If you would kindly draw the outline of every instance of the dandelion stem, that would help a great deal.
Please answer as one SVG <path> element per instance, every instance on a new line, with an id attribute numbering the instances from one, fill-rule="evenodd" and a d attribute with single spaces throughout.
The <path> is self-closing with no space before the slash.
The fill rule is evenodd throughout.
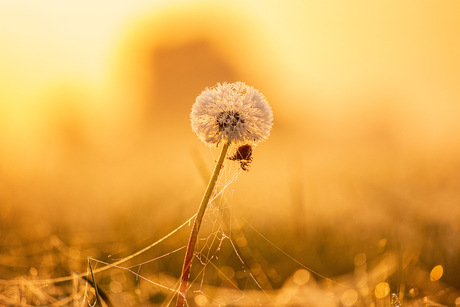
<path id="1" fill-rule="evenodd" d="M 229 143 L 225 142 L 217 162 L 210 180 L 207 187 L 196 216 L 194 221 L 192 230 L 190 235 L 183 266 L 182 270 L 179 294 L 177 300 L 176 307 L 183 307 L 185 303 L 185 300 L 192 263 L 195 247 L 202 220 L 208 204 L 216 183 L 225 158 L 229 147 Z"/>

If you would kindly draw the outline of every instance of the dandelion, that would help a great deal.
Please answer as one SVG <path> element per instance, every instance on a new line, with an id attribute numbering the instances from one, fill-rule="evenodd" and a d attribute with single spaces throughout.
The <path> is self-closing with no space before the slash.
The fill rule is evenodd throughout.
<path id="1" fill-rule="evenodd" d="M 228 159 L 239 161 L 243 170 L 247 170 L 252 158 L 252 147 L 268 138 L 272 126 L 273 116 L 271 109 L 265 97 L 256 89 L 241 82 L 218 84 L 212 88 L 207 88 L 197 97 L 191 113 L 191 124 L 193 130 L 201 140 L 209 146 L 216 146 L 223 145 L 221 152 L 195 218 L 189 240 L 182 270 L 179 292 L 176 307 L 184 306 L 194 251 L 202 220 L 230 145 L 238 147 L 235 154 Z"/>
<path id="2" fill-rule="evenodd" d="M 255 145 L 268 138 L 272 125 L 273 117 L 271 109 L 265 97 L 256 89 L 241 82 L 218 84 L 215 87 L 204 90 L 196 99 L 196 101 L 192 108 L 191 117 L 192 129 L 202 141 L 211 146 L 220 144 L 222 141 L 236 145 L 241 144 L 246 144 Z"/>

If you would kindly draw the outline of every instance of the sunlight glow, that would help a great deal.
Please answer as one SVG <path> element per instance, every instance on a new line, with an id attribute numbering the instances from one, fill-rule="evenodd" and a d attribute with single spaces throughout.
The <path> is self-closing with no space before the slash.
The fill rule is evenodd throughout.
<path id="1" fill-rule="evenodd" d="M 285 303 L 317 306 L 373 304 L 398 305 L 394 276 L 400 274 L 407 288 L 397 290 L 406 301 L 437 300 L 460 304 L 460 295 L 450 293 L 453 278 L 443 277 L 443 266 L 454 267 L 459 248 L 456 240 L 460 176 L 455 167 L 460 165 L 460 90 L 458 85 L 460 78 L 460 1 L 406 0 L 366 1 L 184 0 L 92 1 L 28 0 L 0 0 L 0 239 L 1 291 L 15 294 L 13 299 L 0 294 L 0 306 L 23 304 L 58 305 L 84 305 L 92 297 L 89 283 L 85 284 L 87 257 L 98 266 L 93 270 L 103 290 L 113 293 L 118 305 L 133 306 L 149 301 L 153 292 L 157 301 L 177 295 L 177 272 L 181 268 L 187 233 L 195 216 L 190 216 L 199 200 L 218 148 L 202 149 L 190 128 L 190 109 L 199 91 L 218 82 L 242 80 L 260 89 L 277 113 L 273 139 L 255 152 L 250 177 L 242 171 L 240 161 L 227 158 L 203 223 L 202 248 L 196 255 L 188 305 L 275 305 L 269 301 L 285 297 Z M 395 226 L 402 241 L 411 243 L 401 250 L 386 233 Z M 419 229 L 426 230 L 426 236 L 419 236 Z M 439 240 L 438 229 L 446 239 Z"/>

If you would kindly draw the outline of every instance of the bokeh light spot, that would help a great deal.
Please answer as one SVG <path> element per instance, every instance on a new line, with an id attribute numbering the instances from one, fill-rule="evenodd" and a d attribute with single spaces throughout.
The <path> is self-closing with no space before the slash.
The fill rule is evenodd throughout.
<path id="1" fill-rule="evenodd" d="M 134 296 L 128 293 L 123 296 L 123 299 L 126 304 L 126 305 L 131 306 L 135 306 L 136 304 L 136 300 Z"/>
<path id="2" fill-rule="evenodd" d="M 304 269 L 300 269 L 295 272 L 293 277 L 293 281 L 296 285 L 301 286 L 307 283 L 309 283 L 308 282 L 310 278 L 310 272 Z"/>
<path id="3" fill-rule="evenodd" d="M 29 270 L 31 276 L 36 277 L 38 275 L 38 271 L 35 267 L 31 267 Z"/>
<path id="4" fill-rule="evenodd" d="M 442 277 L 443 273 L 443 267 L 440 265 L 436 265 L 431 271 L 430 276 L 430 280 L 432 281 L 436 281 L 438 280 Z"/>
<path id="5" fill-rule="evenodd" d="M 365 253 L 357 253 L 354 258 L 354 263 L 356 267 L 361 266 L 365 264 L 366 264 L 367 257 Z"/>
<path id="6" fill-rule="evenodd" d="M 126 275 L 122 272 L 115 270 L 111 272 L 111 279 L 118 282 L 122 284 L 126 282 Z"/>
<path id="7" fill-rule="evenodd" d="M 239 237 L 235 239 L 236 243 L 239 247 L 245 247 L 247 244 L 247 240 L 243 237 Z"/>
<path id="8" fill-rule="evenodd" d="M 358 294 L 355 290 L 349 289 L 350 290 L 346 290 L 342 295 L 341 300 L 343 305 L 346 306 L 351 306 L 355 305 L 358 299 Z"/>
<path id="9" fill-rule="evenodd" d="M 389 284 L 386 282 L 380 282 L 375 288 L 375 296 L 378 298 L 383 298 L 389 294 L 390 290 Z"/>
<path id="10" fill-rule="evenodd" d="M 383 238 L 379 240 L 378 247 L 379 252 L 381 252 L 385 250 L 387 243 L 387 238 Z"/>
<path id="11" fill-rule="evenodd" d="M 197 305 L 199 306 L 203 306 L 207 305 L 208 301 L 208 300 L 205 295 L 200 294 L 196 296 L 195 296 L 194 300 Z"/>
<path id="12" fill-rule="evenodd" d="M 111 292 L 116 293 L 121 293 L 123 289 L 122 285 L 121 283 L 116 281 L 112 281 L 110 284 L 110 288 Z"/>
<path id="13" fill-rule="evenodd" d="M 220 270 L 220 274 L 221 278 L 226 279 L 232 279 L 235 275 L 235 270 L 232 268 L 228 266 L 223 266 Z"/>

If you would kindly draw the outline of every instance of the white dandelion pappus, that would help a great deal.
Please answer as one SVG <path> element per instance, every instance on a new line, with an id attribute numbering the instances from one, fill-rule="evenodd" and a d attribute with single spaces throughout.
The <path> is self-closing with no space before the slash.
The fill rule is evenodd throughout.
<path id="1" fill-rule="evenodd" d="M 241 82 L 229 83 L 218 84 L 211 88 L 207 88 L 197 97 L 192 109 L 191 116 L 191 121 L 192 129 L 203 142 L 210 146 L 217 145 L 223 141 L 233 145 L 243 144 L 256 145 L 268 138 L 273 123 L 273 113 L 265 97 L 256 89 Z"/>

